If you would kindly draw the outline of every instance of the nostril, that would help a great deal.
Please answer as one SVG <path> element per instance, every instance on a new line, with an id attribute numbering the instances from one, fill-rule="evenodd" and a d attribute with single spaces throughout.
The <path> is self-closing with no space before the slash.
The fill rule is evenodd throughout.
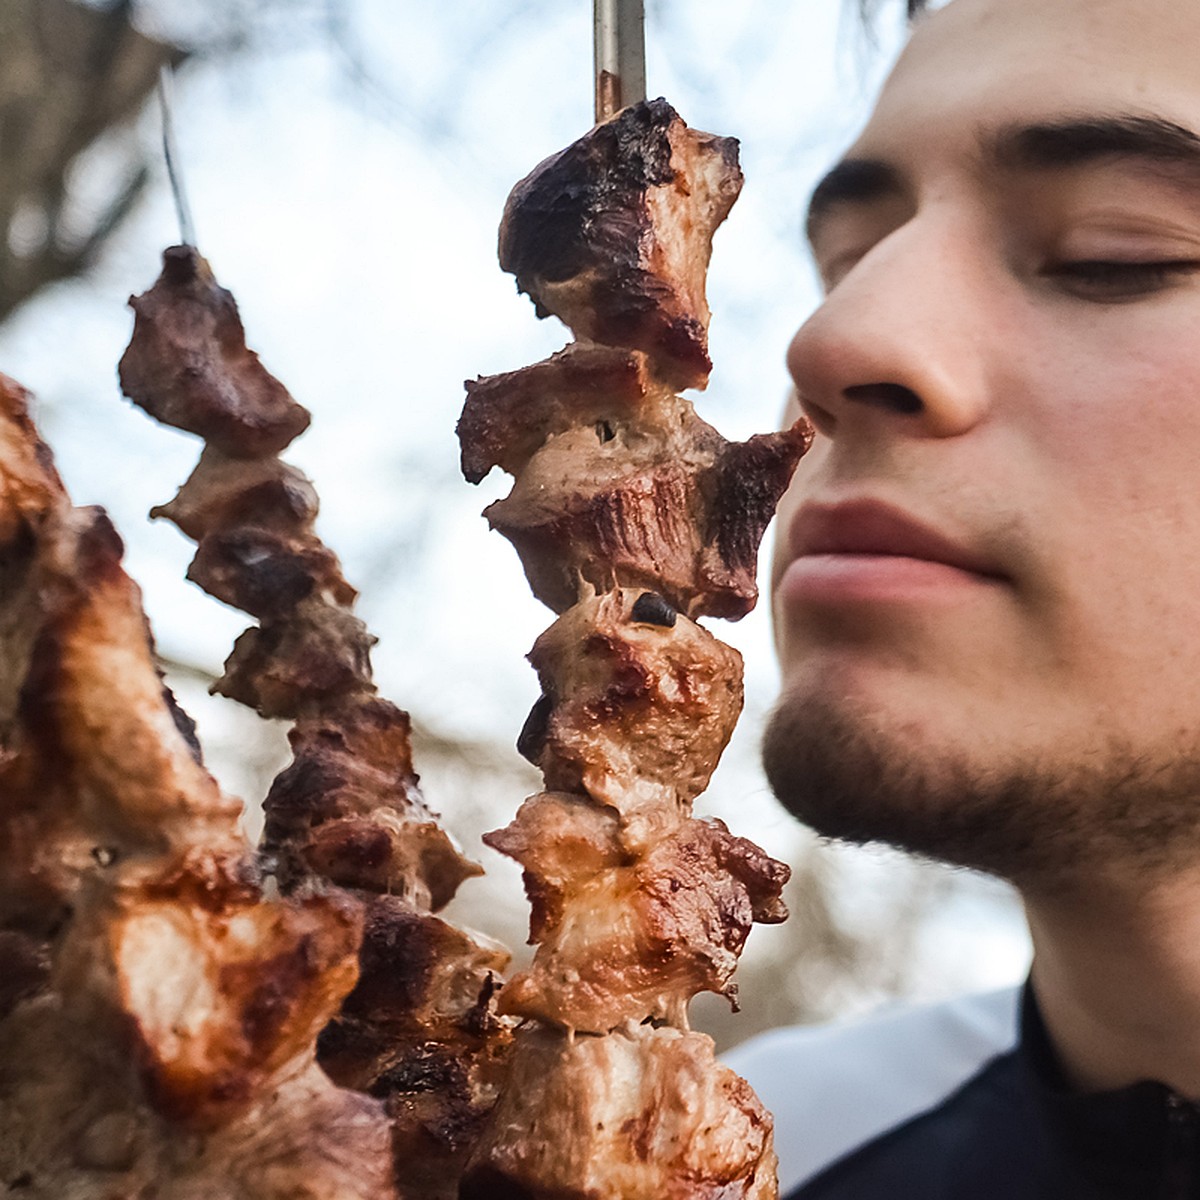
<path id="1" fill-rule="evenodd" d="M 836 419 L 833 412 L 803 396 L 797 396 L 798 405 L 802 413 L 811 423 L 817 432 L 827 437 L 832 437 L 836 424 Z"/>
<path id="2" fill-rule="evenodd" d="M 842 393 L 847 399 L 904 415 L 912 415 L 922 412 L 924 404 L 917 394 L 905 386 L 892 383 L 874 383 L 870 384 L 847 386 Z"/>

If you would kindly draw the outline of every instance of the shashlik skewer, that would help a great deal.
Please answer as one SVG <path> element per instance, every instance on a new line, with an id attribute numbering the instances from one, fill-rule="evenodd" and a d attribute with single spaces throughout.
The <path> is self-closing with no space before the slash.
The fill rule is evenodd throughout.
<path id="1" fill-rule="evenodd" d="M 162 275 L 152 290 L 132 301 L 138 320 L 119 373 L 126 394 L 156 418 L 206 438 L 200 462 L 175 499 L 157 510 L 198 542 L 188 577 L 215 596 L 258 617 L 259 624 L 240 636 L 215 689 L 270 716 L 291 718 L 292 763 L 276 779 L 265 801 L 264 862 L 286 896 L 345 889 L 365 909 L 358 982 L 318 1042 L 318 1060 L 337 1083 L 381 1098 L 392 1124 L 398 1195 L 404 1200 L 449 1200 L 475 1130 L 494 1100 L 511 1033 L 494 1011 L 494 992 L 509 955 L 497 945 L 457 929 L 435 915 L 479 868 L 463 857 L 424 802 L 412 766 L 408 715 L 376 694 L 368 658 L 374 639 L 351 610 L 357 593 L 344 580 L 337 558 L 315 535 L 316 496 L 306 478 L 276 457 L 309 419 L 246 347 L 235 304 L 191 246 L 167 250 Z"/>
<path id="2" fill-rule="evenodd" d="M 593 0 L 593 24 L 595 119 L 597 123 L 607 120 L 623 107 L 642 101 L 646 98 L 645 60 L 644 0 Z"/>
<path id="3" fill-rule="evenodd" d="M 693 819 L 690 804 L 707 783 L 741 708 L 741 659 L 693 621 L 701 615 L 742 616 L 755 602 L 754 566 L 760 537 L 812 433 L 805 425 L 731 446 L 674 389 L 705 385 L 709 369 L 704 281 L 713 234 L 741 187 L 735 142 L 690 130 L 663 100 L 628 107 L 543 164 L 513 189 L 501 224 L 500 259 L 543 315 L 559 315 L 579 339 L 545 363 L 471 383 L 459 428 L 464 475 L 476 482 L 497 464 L 514 475 L 513 490 L 486 513 L 517 549 L 535 594 L 561 615 L 530 653 L 544 691 L 519 738 L 520 751 L 543 770 L 547 791 L 527 801 L 510 825 L 484 839 L 521 863 L 532 910 L 533 965 L 505 985 L 499 1007 L 527 1019 L 514 1044 L 511 1075 L 463 1179 L 464 1198 L 519 1196 L 526 1200 L 774 1197 L 776 1193 L 770 1119 L 745 1084 L 713 1061 L 711 1040 L 687 1030 L 687 1001 L 701 989 L 735 995 L 731 975 L 752 921 L 781 921 L 787 868 L 717 822 Z"/>
<path id="4" fill-rule="evenodd" d="M 27 414 L 26 396 L 0 376 L 0 656 L 4 664 L 0 750 L 0 1149 L 0 1177 L 32 1200 L 95 1200 L 153 1192 L 165 1200 L 344 1200 L 393 1196 L 389 1126 L 381 1101 L 334 1086 L 313 1059 L 315 1038 L 355 983 L 362 915 L 355 900 L 333 892 L 272 900 L 262 889 L 253 852 L 237 826 L 240 804 L 223 795 L 203 766 L 190 724 L 161 682 L 137 588 L 121 569 L 122 544 L 101 509 L 73 508 Z"/>

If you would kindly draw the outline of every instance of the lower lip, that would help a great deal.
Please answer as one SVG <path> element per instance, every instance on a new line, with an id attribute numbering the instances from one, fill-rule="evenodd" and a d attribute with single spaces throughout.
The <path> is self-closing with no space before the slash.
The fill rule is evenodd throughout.
<path id="1" fill-rule="evenodd" d="M 817 604 L 936 602 L 940 600 L 949 601 L 981 588 L 994 588 L 1002 582 L 996 578 L 935 561 L 892 555 L 830 553 L 807 555 L 793 561 L 786 570 L 780 582 L 778 594 L 782 602 L 795 601 Z"/>

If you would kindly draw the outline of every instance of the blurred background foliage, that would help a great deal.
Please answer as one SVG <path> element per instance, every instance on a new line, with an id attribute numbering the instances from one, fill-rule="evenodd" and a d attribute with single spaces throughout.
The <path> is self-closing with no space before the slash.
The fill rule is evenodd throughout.
<path id="1" fill-rule="evenodd" d="M 473 490 L 459 478 L 453 434 L 464 376 L 517 368 L 560 347 L 566 331 L 541 322 L 494 264 L 495 227 L 508 188 L 542 158 L 584 132 L 591 122 L 590 6 L 583 0 L 212 0 L 0 0 L 0 367 L 38 394 L 37 415 L 77 503 L 105 504 L 123 530 L 172 685 L 198 722 L 211 768 L 247 804 L 248 822 L 288 753 L 282 729 L 206 693 L 244 619 L 182 582 L 190 550 L 173 528 L 148 524 L 144 512 L 169 498 L 195 462 L 196 443 L 148 422 L 120 399 L 113 372 L 131 326 L 124 299 L 153 282 L 161 249 L 179 239 L 162 159 L 154 86 L 161 63 L 175 65 L 175 120 L 200 249 L 239 299 L 252 347 L 314 414 L 313 428 L 287 454 L 317 482 L 325 504 L 319 528 L 362 593 L 360 612 L 381 639 L 374 662 L 382 693 L 413 712 L 416 760 L 429 800 L 487 872 L 454 901 L 454 917 L 522 950 L 527 911 L 516 866 L 479 844 L 479 833 L 502 825 L 538 781 L 512 747 L 537 685 L 521 657 L 551 616 L 529 596 L 513 553 L 476 515 L 505 485 L 494 478 Z M 901 5 L 882 4 L 870 28 L 836 1 L 647 0 L 648 81 L 694 125 L 741 138 L 747 188 L 716 242 L 710 284 L 715 374 L 699 410 L 731 438 L 772 426 L 785 393 L 784 345 L 817 297 L 798 227 L 808 188 L 850 138 L 902 35 Z M 789 923 L 754 932 L 740 974 L 742 1013 L 702 996 L 692 1013 L 724 1045 L 770 1025 L 850 1014 L 894 996 L 927 998 L 1019 978 L 1028 954 L 1012 896 L 996 883 L 871 849 L 826 846 L 784 815 L 770 796 L 758 767 L 757 740 L 776 685 L 765 611 L 717 631 L 747 657 L 747 714 L 700 808 L 792 864 Z"/>

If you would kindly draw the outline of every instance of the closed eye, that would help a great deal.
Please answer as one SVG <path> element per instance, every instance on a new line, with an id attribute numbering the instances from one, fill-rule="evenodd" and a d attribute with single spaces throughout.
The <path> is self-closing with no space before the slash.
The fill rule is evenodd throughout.
<path id="1" fill-rule="evenodd" d="M 1077 260 L 1053 264 L 1043 269 L 1042 275 L 1054 281 L 1064 291 L 1079 298 L 1107 302 L 1132 300 L 1164 291 L 1200 269 L 1200 262 L 1193 260 L 1128 261 Z"/>

